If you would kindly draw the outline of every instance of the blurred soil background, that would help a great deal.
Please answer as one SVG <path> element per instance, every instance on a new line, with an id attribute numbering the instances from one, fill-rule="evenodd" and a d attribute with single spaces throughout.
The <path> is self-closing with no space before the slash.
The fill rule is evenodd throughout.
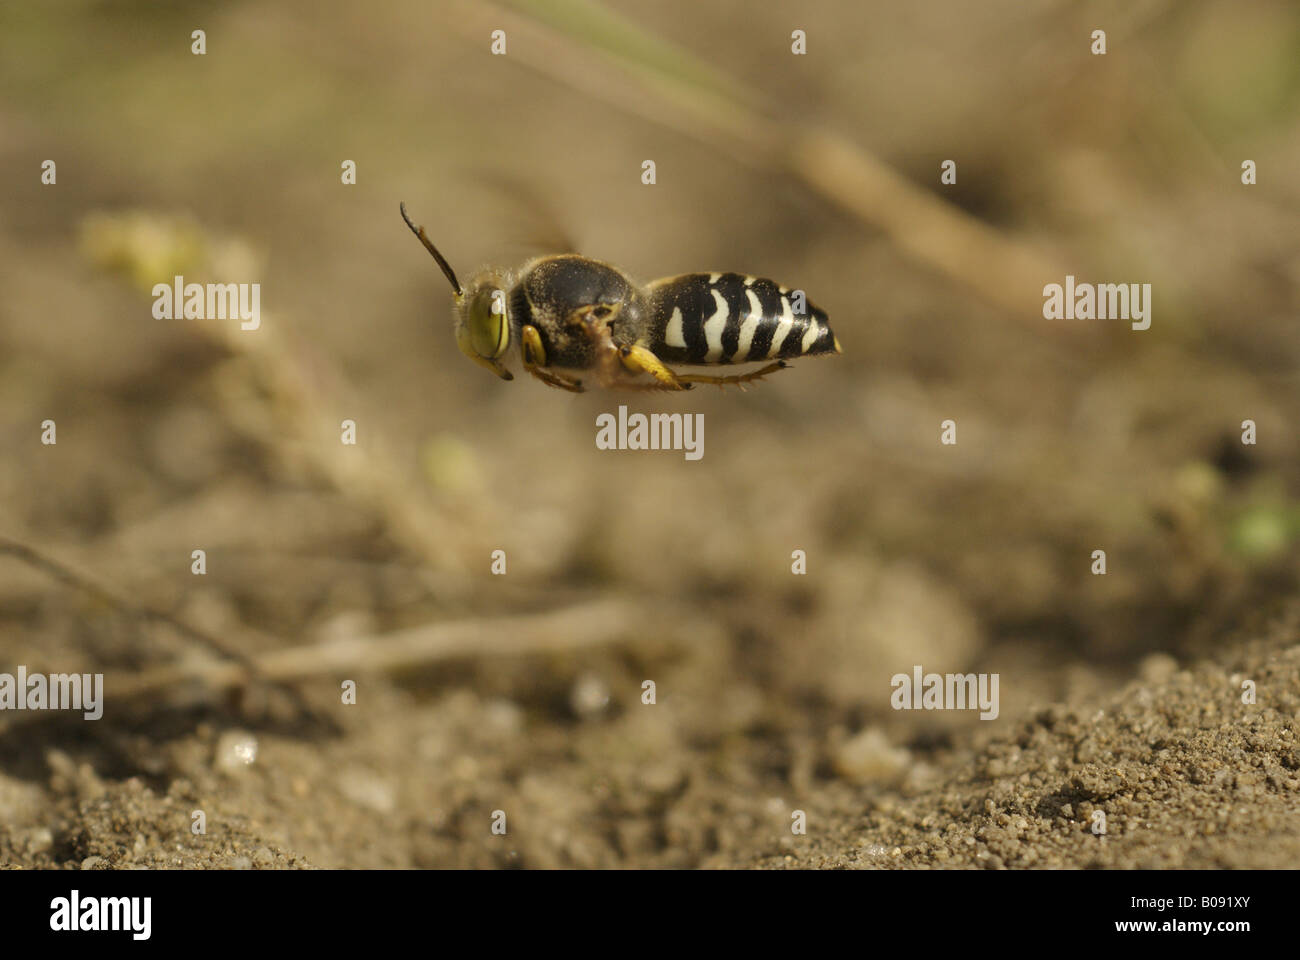
<path id="1" fill-rule="evenodd" d="M 1300 861 L 1300 445 L 1300 55 L 1300 7 L 1277 2 L 740 3 L 330 3 L 8 3 L 0 24 L 0 672 L 104 672 L 105 716 L 0 714 L 0 864 L 13 867 L 326 867 L 1293 866 Z M 845 354 L 804 362 L 750 391 L 568 395 L 523 376 L 503 384 L 455 350 L 447 285 L 397 216 L 402 199 L 462 275 L 571 245 L 644 281 L 681 272 L 736 269 L 802 288 L 829 313 Z M 596 450 L 595 417 L 618 407 L 705 414 L 705 457 Z M 179 272 L 191 281 L 261 282 L 262 330 L 241 333 L 235 321 L 154 320 L 150 288 Z M 890 677 L 913 668 L 1000 674 L 1001 716 L 890 710 Z M 1153 284 L 1153 323 L 1043 320 L 1041 288 L 1069 274 L 1082 281 Z M 952 418 L 959 443 L 939 445 L 940 421 Z M 1107 30 L 1107 55 L 1090 54 L 1092 30 Z M 342 420 L 356 421 L 358 445 L 339 443 Z M 938 184 L 945 159 L 957 161 L 957 184 Z M 792 30 L 807 31 L 807 55 L 791 54 Z M 1242 161 L 1258 164 L 1258 186 L 1241 184 Z M 807 576 L 791 575 L 794 549 L 807 551 Z M 490 575 L 492 551 L 506 551 L 507 575 Z M 791 835 L 793 810 L 806 811 L 808 835 Z M 57 445 L 40 444 L 43 420 L 57 422 Z M 340 704 L 342 681 L 357 681 L 356 705 Z M 40 184 L 44 160 L 57 161 L 57 185 Z M 192 30 L 206 30 L 206 55 L 191 54 Z M 193 550 L 206 550 L 207 575 L 191 574 Z"/>

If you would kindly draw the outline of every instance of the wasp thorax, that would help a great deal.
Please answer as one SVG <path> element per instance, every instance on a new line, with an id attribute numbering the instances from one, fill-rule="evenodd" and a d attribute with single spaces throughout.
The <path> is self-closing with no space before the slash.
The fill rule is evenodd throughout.
<path id="1" fill-rule="evenodd" d="M 519 323 L 533 325 L 537 330 L 549 363 L 555 366 L 582 369 L 590 366 L 602 347 L 613 339 L 622 339 L 625 331 L 634 338 L 641 325 L 642 298 L 628 278 L 615 268 L 595 260 L 574 255 L 561 255 L 536 260 L 525 269 L 512 305 L 512 314 Z"/>

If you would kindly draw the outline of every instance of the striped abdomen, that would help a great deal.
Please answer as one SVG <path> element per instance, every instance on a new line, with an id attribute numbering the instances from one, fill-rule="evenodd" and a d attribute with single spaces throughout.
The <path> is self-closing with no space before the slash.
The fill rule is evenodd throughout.
<path id="1" fill-rule="evenodd" d="M 827 315 L 793 290 L 781 287 L 769 280 L 732 273 L 686 274 L 653 282 L 647 288 L 651 352 L 667 363 L 692 364 L 729 364 L 839 352 L 839 346 L 829 326 Z"/>

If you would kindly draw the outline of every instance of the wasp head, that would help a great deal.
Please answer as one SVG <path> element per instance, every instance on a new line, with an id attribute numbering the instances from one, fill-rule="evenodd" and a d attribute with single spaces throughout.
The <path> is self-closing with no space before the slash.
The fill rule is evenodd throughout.
<path id="1" fill-rule="evenodd" d="M 504 379 L 509 380 L 513 377 L 500 362 L 511 344 L 511 326 L 508 312 L 506 290 L 509 286 L 504 277 L 494 271 L 488 271 L 475 278 L 465 292 L 457 297 L 456 341 L 461 351 L 472 360 L 492 370 Z"/>
<path id="2" fill-rule="evenodd" d="M 468 290 L 462 289 L 451 266 L 430 240 L 422 227 L 417 227 L 409 217 L 402 202 L 400 209 L 404 221 L 433 257 L 451 285 L 457 309 L 455 333 L 458 346 L 467 357 L 492 371 L 506 381 L 514 378 L 501 362 L 510 344 L 510 326 L 502 277 L 490 272 L 477 276 Z"/>

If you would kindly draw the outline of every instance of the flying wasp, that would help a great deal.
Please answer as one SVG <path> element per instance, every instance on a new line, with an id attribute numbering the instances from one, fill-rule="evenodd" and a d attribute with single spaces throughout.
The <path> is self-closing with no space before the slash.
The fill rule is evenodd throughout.
<path id="1" fill-rule="evenodd" d="M 513 344 L 518 344 L 524 370 L 550 386 L 582 393 L 586 376 L 592 375 L 601 386 L 630 389 L 687 390 L 695 383 L 746 384 L 785 368 L 791 358 L 842 352 L 825 314 L 802 294 L 768 280 L 734 273 L 694 273 L 656 280 L 641 289 L 614 266 L 573 253 L 535 258 L 516 271 L 489 268 L 479 273 L 463 289 L 447 260 L 407 214 L 404 203 L 399 206 L 404 221 L 437 262 L 452 287 L 456 309 L 455 330 L 458 347 L 468 357 L 507 381 L 514 378 L 503 362 Z M 679 374 L 667 365 L 720 365 L 764 362 L 753 372 L 726 376 Z"/>

